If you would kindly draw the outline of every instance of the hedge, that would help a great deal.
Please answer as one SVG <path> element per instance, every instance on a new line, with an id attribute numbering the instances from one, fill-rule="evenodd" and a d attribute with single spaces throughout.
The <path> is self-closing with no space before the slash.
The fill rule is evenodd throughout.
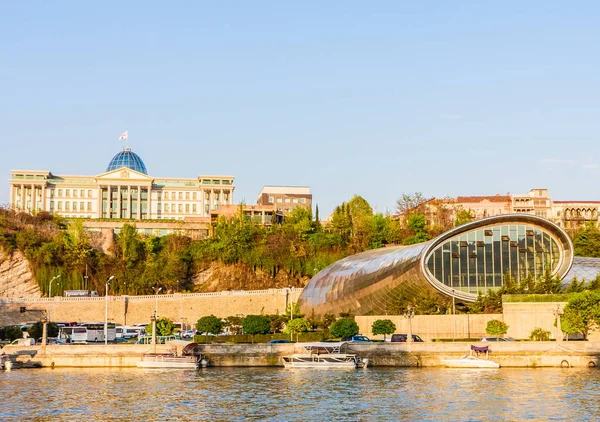
<path id="1" fill-rule="evenodd" d="M 573 293 L 566 293 L 562 294 L 527 294 L 505 295 L 502 296 L 502 303 L 519 302 L 568 302 L 572 294 Z"/>
<path id="2" fill-rule="evenodd" d="M 260 343 L 267 343 L 272 340 L 290 340 L 290 334 L 278 333 L 276 334 L 256 334 L 252 340 L 252 336 L 247 334 L 239 335 L 222 335 L 218 336 L 208 335 L 196 335 L 193 340 L 198 343 Z M 323 331 L 299 333 L 297 342 L 313 342 L 322 341 L 328 338 L 327 333 Z M 294 334 L 294 341 L 296 341 L 296 334 Z"/>

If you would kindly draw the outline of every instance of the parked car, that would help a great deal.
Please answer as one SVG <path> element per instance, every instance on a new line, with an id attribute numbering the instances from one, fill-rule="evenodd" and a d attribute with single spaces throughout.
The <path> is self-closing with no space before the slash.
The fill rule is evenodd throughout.
<path id="1" fill-rule="evenodd" d="M 363 335 L 354 335 L 356 336 L 346 337 L 345 337 L 340 340 L 344 342 L 361 343 L 371 343 L 372 341 L 367 337 Z"/>
<path id="2" fill-rule="evenodd" d="M 196 331 L 194 330 L 184 330 L 180 332 L 180 337 L 183 339 L 193 338 L 196 333 Z"/>
<path id="3" fill-rule="evenodd" d="M 279 339 L 276 339 L 269 341 L 268 344 L 278 344 L 291 343 L 291 341 L 289 340 Z"/>
<path id="4" fill-rule="evenodd" d="M 55 337 L 48 337 L 46 340 L 46 344 L 49 345 L 60 345 L 67 344 L 60 339 Z M 41 337 L 37 339 L 36 344 L 40 345 L 43 344 L 42 339 Z"/>
<path id="5" fill-rule="evenodd" d="M 481 339 L 480 342 L 502 342 L 517 341 L 513 338 L 509 337 L 489 336 L 486 336 Z"/>
<path id="6" fill-rule="evenodd" d="M 408 336 L 407 334 L 393 334 L 390 340 L 392 342 L 407 342 Z M 412 341 L 415 342 L 423 342 L 423 340 L 418 335 L 414 334 L 412 334 Z"/>

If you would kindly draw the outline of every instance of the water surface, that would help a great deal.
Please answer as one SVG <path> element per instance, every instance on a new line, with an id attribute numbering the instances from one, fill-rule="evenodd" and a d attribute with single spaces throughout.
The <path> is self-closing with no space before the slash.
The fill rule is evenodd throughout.
<path id="1" fill-rule="evenodd" d="M 200 370 L 88 369 L 46 369 L 18 370 L 0 373 L 0 420 L 108 420 L 113 419 L 136 420 L 291 420 L 296 421 L 353 420 L 596 420 L 600 414 L 600 369 L 513 369 L 487 370 L 392 368 L 373 368 L 365 370 L 323 370 L 260 368 L 209 368 Z"/>

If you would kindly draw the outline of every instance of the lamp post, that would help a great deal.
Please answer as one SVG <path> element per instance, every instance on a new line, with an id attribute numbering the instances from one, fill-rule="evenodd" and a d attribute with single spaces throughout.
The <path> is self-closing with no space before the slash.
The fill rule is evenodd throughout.
<path id="1" fill-rule="evenodd" d="M 556 341 L 559 342 L 563 340 L 562 330 L 561 323 L 561 315 L 563 315 L 563 313 L 560 308 L 560 305 L 557 305 L 555 310 L 553 312 L 556 317 L 556 324 L 557 328 L 556 337 Z"/>
<path id="2" fill-rule="evenodd" d="M 455 341 L 456 337 L 456 322 L 455 303 L 455 297 L 454 295 L 455 291 L 456 290 L 452 289 L 452 302 L 453 322 L 453 341 Z"/>
<path id="3" fill-rule="evenodd" d="M 162 287 L 158 288 L 156 287 L 152 287 L 155 293 L 155 308 L 154 315 L 152 319 L 153 324 L 152 331 L 152 344 L 156 345 L 156 322 L 158 315 L 158 294 L 162 289 Z"/>
<path id="4" fill-rule="evenodd" d="M 411 321 L 415 314 L 413 308 L 410 304 L 409 306 L 408 304 L 406 312 L 404 316 L 408 319 L 409 323 L 409 326 L 407 338 L 407 343 L 411 343 L 413 342 L 412 335 L 412 325 Z"/>
<path id="5" fill-rule="evenodd" d="M 106 282 L 105 289 L 105 313 L 104 334 L 104 340 L 105 346 L 107 345 L 108 329 L 107 331 L 108 317 L 108 290 L 110 281 L 114 279 L 114 275 L 110 276 Z"/>
<path id="6" fill-rule="evenodd" d="M 55 279 L 59 278 L 61 276 L 60 274 L 55 276 L 50 280 L 49 284 L 49 288 L 48 297 L 50 298 L 52 297 L 51 293 L 51 289 L 52 283 Z M 49 304 L 47 312 L 47 318 L 46 318 L 49 322 L 50 318 L 50 304 Z"/>

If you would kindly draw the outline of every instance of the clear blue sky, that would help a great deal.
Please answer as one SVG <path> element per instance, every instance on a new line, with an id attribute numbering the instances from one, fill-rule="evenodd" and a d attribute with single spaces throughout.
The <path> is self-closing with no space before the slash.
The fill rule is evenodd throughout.
<path id="1" fill-rule="evenodd" d="M 123 145 L 117 136 L 129 129 L 131 147 L 143 158 L 151 175 L 163 177 L 194 177 L 200 174 L 235 175 L 235 200 L 253 204 L 262 185 L 309 185 L 323 217 L 354 194 L 361 195 L 380 211 L 391 210 L 401 193 L 420 191 L 429 196 L 523 193 L 534 187 L 547 187 L 556 200 L 581 199 L 598 200 L 600 99 L 600 3 L 552 1 L 310 2 L 130 2 L 3 2 L 0 18 L 0 175 L 0 203 L 8 203 L 9 169 L 45 169 L 57 174 L 100 174 Z"/>

